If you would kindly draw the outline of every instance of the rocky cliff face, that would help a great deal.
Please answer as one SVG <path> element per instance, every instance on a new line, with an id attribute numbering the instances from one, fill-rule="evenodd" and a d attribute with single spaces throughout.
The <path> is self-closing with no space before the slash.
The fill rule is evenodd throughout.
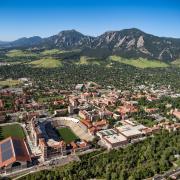
<path id="1" fill-rule="evenodd" d="M 50 49 L 53 48 L 57 48 L 65 50 L 74 49 L 82 49 L 84 53 L 89 52 L 92 56 L 99 52 L 103 53 L 107 55 L 117 55 L 134 58 L 139 57 L 143 57 L 153 59 L 157 59 L 165 61 L 171 61 L 180 58 L 180 39 L 159 37 L 155 36 L 145 33 L 138 29 L 133 28 L 131 29 L 127 29 L 119 31 L 110 31 L 103 34 L 97 37 L 93 37 L 84 35 L 74 30 L 61 31 L 59 34 L 43 39 L 39 37 L 23 38 L 15 41 L 8 44 L 9 47 L 33 47 L 46 48 Z M 0 46 L 3 47 L 3 43 L 1 43 Z M 7 42 L 6 45 L 7 48 Z"/>

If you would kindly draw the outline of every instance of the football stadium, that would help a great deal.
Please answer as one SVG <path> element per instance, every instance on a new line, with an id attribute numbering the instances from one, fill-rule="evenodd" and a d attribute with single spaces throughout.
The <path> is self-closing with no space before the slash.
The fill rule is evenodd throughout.
<path id="1" fill-rule="evenodd" d="M 58 117 L 54 118 L 33 118 L 31 121 L 31 135 L 30 135 L 33 142 L 36 147 L 40 148 L 41 154 L 43 159 L 45 160 L 54 156 L 59 155 L 64 155 L 75 152 L 85 150 L 89 148 L 89 146 L 88 142 L 92 140 L 94 138 L 88 133 L 87 129 L 83 129 L 83 127 L 79 121 L 79 120 L 69 117 Z"/>

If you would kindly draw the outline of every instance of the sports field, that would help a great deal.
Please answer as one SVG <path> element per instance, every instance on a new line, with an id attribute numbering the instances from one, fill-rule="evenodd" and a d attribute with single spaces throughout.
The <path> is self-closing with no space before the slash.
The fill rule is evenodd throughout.
<path id="1" fill-rule="evenodd" d="M 21 139 L 25 138 L 25 135 L 23 130 L 21 126 L 17 124 L 11 124 L 13 125 L 1 126 L 0 127 L 0 140 L 2 140 L 10 136 L 19 138 L 23 138 Z"/>
<path id="2" fill-rule="evenodd" d="M 65 127 L 57 129 L 58 133 L 59 136 L 67 143 L 69 143 L 78 139 L 78 137 L 74 134 L 70 128 Z"/>

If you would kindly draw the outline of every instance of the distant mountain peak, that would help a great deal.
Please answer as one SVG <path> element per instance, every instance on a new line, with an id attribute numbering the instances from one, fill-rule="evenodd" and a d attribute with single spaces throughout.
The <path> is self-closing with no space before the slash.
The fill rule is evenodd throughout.
<path id="1" fill-rule="evenodd" d="M 30 38 L 25 37 L 18 39 L 10 43 L 12 47 L 13 46 L 20 47 L 25 46 L 26 47 L 31 46 L 35 46 L 40 43 L 42 42 L 42 38 L 38 36 L 34 36 L 32 37 L 28 37 Z"/>
<path id="2" fill-rule="evenodd" d="M 83 34 L 73 29 L 71 30 L 65 30 L 61 31 L 56 35 L 60 35 L 58 36 L 63 35 L 80 35 L 85 36 Z"/>
<path id="3" fill-rule="evenodd" d="M 12 42 L 8 43 L 0 43 L 0 47 L 20 47 L 24 48 L 28 47 L 49 48 L 47 49 L 56 48 L 67 50 L 72 49 L 82 49 L 83 55 L 94 56 L 97 54 L 101 54 L 106 56 L 111 55 L 117 55 L 129 58 L 135 58 L 142 57 L 152 59 L 157 59 L 165 61 L 171 61 L 180 58 L 180 39 L 159 37 L 146 33 L 136 28 L 131 28 L 129 29 L 125 29 L 118 31 L 108 31 L 97 37 L 87 36 L 73 29 L 71 30 L 65 30 L 60 32 L 56 35 L 46 38 L 42 38 L 38 36 L 27 38 L 22 38 Z"/>

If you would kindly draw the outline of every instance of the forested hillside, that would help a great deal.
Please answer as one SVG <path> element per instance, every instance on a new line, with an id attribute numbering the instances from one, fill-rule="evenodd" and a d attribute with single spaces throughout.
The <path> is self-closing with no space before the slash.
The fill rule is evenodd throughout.
<path id="1" fill-rule="evenodd" d="M 66 179 L 71 180 L 95 178 L 104 179 L 110 179 L 115 180 L 119 179 L 124 180 L 126 179 L 131 180 L 145 179 L 143 178 L 151 177 L 157 173 L 162 173 L 170 168 L 175 160 L 174 154 L 175 155 L 180 153 L 180 132 L 169 133 L 164 131 L 159 134 L 155 135 L 155 137 L 151 137 L 140 143 L 128 146 L 124 149 L 118 150 L 113 150 L 107 153 L 101 153 L 98 155 L 91 154 L 85 155 L 81 157 L 81 162 L 75 163 L 70 164 L 63 167 L 57 168 L 50 171 L 44 171 L 35 173 L 22 178 L 23 179 L 30 180 L 37 179 L 35 180 L 52 179 Z"/>

